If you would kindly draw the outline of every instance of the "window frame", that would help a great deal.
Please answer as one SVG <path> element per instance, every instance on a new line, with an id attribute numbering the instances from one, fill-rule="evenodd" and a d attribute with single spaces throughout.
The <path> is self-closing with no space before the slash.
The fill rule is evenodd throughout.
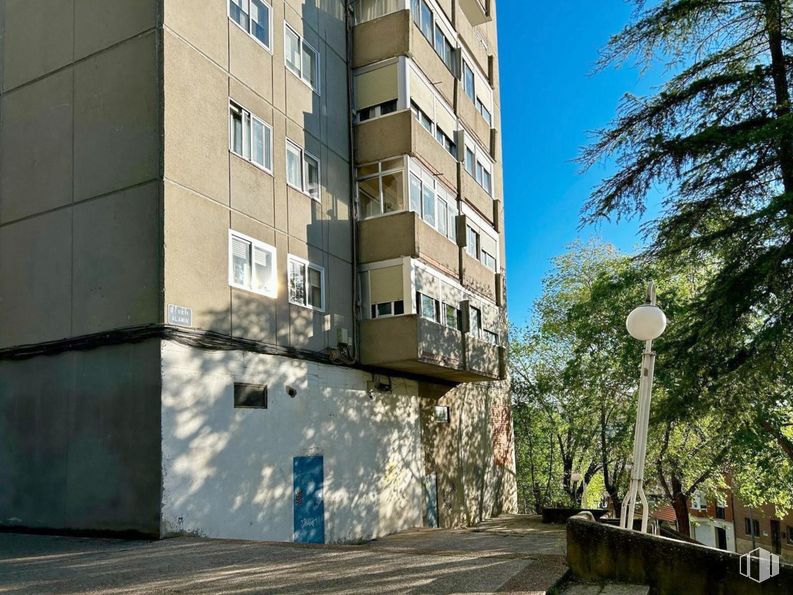
<path id="1" fill-rule="evenodd" d="M 321 312 L 325 312 L 326 302 L 326 285 L 325 268 L 292 254 L 288 254 L 287 263 L 287 296 L 290 304 Z M 290 270 L 291 264 L 297 264 L 303 268 L 303 277 L 305 285 L 305 304 L 292 299 L 292 280 Z M 321 301 L 320 306 L 316 306 L 310 303 L 310 295 L 309 270 L 310 268 L 320 273 L 320 295 Z"/>
<path id="2" fill-rule="evenodd" d="M 311 199 L 321 203 L 322 194 L 321 161 L 318 157 L 294 141 L 287 137 L 285 145 L 285 150 L 286 160 L 285 165 L 286 181 L 288 186 L 300 192 Z M 289 159 L 290 147 L 296 149 L 299 163 L 300 182 L 300 186 L 296 185 L 289 180 Z M 308 186 L 308 169 L 306 157 L 316 162 L 317 168 L 317 189 L 316 196 L 312 194 Z"/>
<path id="3" fill-rule="evenodd" d="M 448 240 L 456 244 L 457 240 L 456 227 L 456 218 L 459 214 L 459 207 L 455 192 L 447 187 L 415 160 L 409 159 L 407 171 L 408 194 L 406 203 L 409 210 L 414 212 L 428 225 Z M 425 188 L 432 192 L 434 205 L 433 214 L 433 223 L 427 220 L 424 206 L 425 202 Z M 414 179 L 418 180 L 418 205 L 421 209 L 415 211 L 411 194 L 413 187 L 412 183 Z M 442 210 L 439 203 L 446 203 L 446 219 L 445 223 L 446 233 L 441 232 L 440 214 Z"/>
<path id="4" fill-rule="evenodd" d="M 273 127 L 261 118 L 252 113 L 239 103 L 229 97 L 229 152 L 250 163 L 259 169 L 273 176 Z M 260 164 L 253 159 L 253 130 L 254 122 L 259 122 L 268 133 L 269 142 L 264 145 L 264 156 L 266 161 L 269 153 L 269 168 L 266 164 Z M 234 130 L 232 112 L 235 109 L 239 110 L 242 118 L 242 154 L 236 151 L 234 147 Z M 248 155 L 245 155 L 246 143 Z"/>
<path id="5" fill-rule="evenodd" d="M 416 294 L 416 308 L 418 317 L 420 318 L 436 324 L 443 325 L 441 321 L 441 301 L 417 289 Z M 423 314 L 423 297 L 433 302 L 434 318 L 429 318 Z"/>
<path id="6" fill-rule="evenodd" d="M 229 286 L 256 294 L 271 298 L 277 298 L 278 287 L 277 278 L 277 249 L 271 245 L 239 232 L 229 229 L 228 238 L 228 280 Z M 249 280 L 250 286 L 246 286 L 235 281 L 234 277 L 233 254 L 233 243 L 235 238 L 249 244 Z M 255 269 L 255 250 L 256 248 L 269 253 L 272 264 L 272 272 L 270 276 L 269 285 L 272 287 L 268 290 L 259 290 L 254 287 Z"/>
<path id="7" fill-rule="evenodd" d="M 294 75 L 310 88 L 318 95 L 321 95 L 320 89 L 321 71 L 321 61 L 320 52 L 309 43 L 286 21 L 284 21 L 284 64 L 287 70 Z M 300 64 L 298 71 L 288 62 L 287 57 L 286 45 L 287 41 L 287 30 L 293 34 L 297 39 L 299 52 L 298 52 Z M 305 76 L 305 69 L 303 65 L 305 48 L 308 48 L 314 55 L 316 59 L 316 65 L 314 75 L 314 80 L 308 80 Z"/>
<path id="8" fill-rule="evenodd" d="M 406 184 L 409 182 L 407 160 L 406 156 L 399 156 L 368 163 L 357 167 L 355 173 L 355 199 L 357 203 L 357 219 L 361 221 L 396 213 L 410 211 L 409 204 L 409 189 Z M 385 211 L 385 196 L 383 178 L 398 175 L 402 176 L 402 209 Z M 361 183 L 377 180 L 377 196 L 371 197 L 377 200 L 380 212 L 365 217 L 361 194 Z M 361 174 L 360 170 L 377 166 L 377 171 Z M 398 160 L 399 166 L 394 165 Z M 393 165 L 385 168 L 386 164 Z"/>
<path id="9" fill-rule="evenodd" d="M 370 319 L 374 320 L 384 318 L 390 318 L 407 315 L 404 308 L 404 299 L 396 300 L 388 302 L 381 302 L 370 304 Z M 380 314 L 377 307 L 383 305 L 390 305 L 390 312 L 386 314 Z M 402 303 L 401 312 L 396 312 L 396 306 L 398 303 Z"/>
<path id="10" fill-rule="evenodd" d="M 478 65 L 474 66 L 474 61 L 463 54 L 460 61 L 461 65 L 460 69 L 461 73 L 459 77 L 462 83 L 464 94 L 473 104 L 476 111 L 483 118 L 491 129 L 493 126 L 492 117 L 493 109 L 492 94 L 493 90 L 487 76 L 483 75 Z M 487 85 L 490 91 L 491 97 L 491 102 L 486 102 L 481 99 L 482 95 L 476 91 L 483 84 Z M 466 79 L 470 72 L 470 86 Z"/>
<path id="11" fill-rule="evenodd" d="M 273 54 L 273 50 L 272 46 L 274 30 L 273 23 L 273 8 L 269 1 L 261 0 L 257 0 L 262 4 L 266 6 L 268 10 L 268 34 L 270 43 L 269 47 L 251 32 L 251 23 L 252 21 L 250 9 L 250 4 L 251 0 L 239 0 L 244 3 L 248 9 L 246 13 L 248 26 L 247 30 L 232 17 L 231 12 L 231 3 L 237 4 L 232 0 L 227 0 L 227 16 L 230 21 L 249 36 L 257 43 L 271 54 Z"/>

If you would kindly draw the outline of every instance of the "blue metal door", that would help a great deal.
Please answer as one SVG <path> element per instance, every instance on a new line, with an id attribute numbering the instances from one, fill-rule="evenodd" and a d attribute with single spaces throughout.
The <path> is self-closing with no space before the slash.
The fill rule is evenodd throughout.
<path id="1" fill-rule="evenodd" d="M 305 457 L 293 457 L 293 541 L 301 543 L 324 543 L 324 509 L 323 494 L 324 472 L 322 456 L 309 456 Z"/>
<path id="2" fill-rule="evenodd" d="M 425 476 L 424 481 L 425 503 L 424 520 L 424 527 L 438 528 L 438 512 L 437 485 L 436 474 Z"/>

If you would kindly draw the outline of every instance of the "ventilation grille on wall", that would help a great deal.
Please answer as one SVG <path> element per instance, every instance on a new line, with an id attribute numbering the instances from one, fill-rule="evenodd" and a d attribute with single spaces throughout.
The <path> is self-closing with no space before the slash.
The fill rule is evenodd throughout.
<path id="1" fill-rule="evenodd" d="M 234 383 L 234 408 L 250 408 L 267 409 L 267 397 L 268 393 L 266 385 L 242 383 Z"/>

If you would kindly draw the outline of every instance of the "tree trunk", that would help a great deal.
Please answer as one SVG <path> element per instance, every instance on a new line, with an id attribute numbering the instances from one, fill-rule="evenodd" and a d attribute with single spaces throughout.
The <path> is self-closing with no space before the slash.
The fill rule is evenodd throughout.
<path id="1" fill-rule="evenodd" d="M 688 504 L 688 498 L 683 490 L 681 482 L 678 477 L 674 476 L 671 478 L 672 494 L 672 505 L 676 514 L 679 532 L 684 535 L 690 537 L 690 524 Z"/>
<path id="2" fill-rule="evenodd" d="M 771 75 L 773 80 L 776 104 L 775 108 L 776 116 L 780 118 L 789 115 L 791 108 L 786 63 L 786 57 L 784 53 L 782 29 L 783 24 L 782 7 L 780 0 L 764 0 L 766 25 L 770 56 Z M 793 192 L 793 143 L 783 141 L 778 148 L 778 153 L 784 189 L 787 194 Z"/>

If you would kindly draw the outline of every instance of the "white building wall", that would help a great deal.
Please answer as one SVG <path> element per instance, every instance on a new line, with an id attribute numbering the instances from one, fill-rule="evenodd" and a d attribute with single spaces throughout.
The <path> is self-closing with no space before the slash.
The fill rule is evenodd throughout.
<path id="1" fill-rule="evenodd" d="M 694 529 L 694 539 L 704 545 L 715 548 L 717 547 L 715 527 L 720 527 L 726 530 L 726 539 L 727 551 L 736 552 L 736 547 L 733 523 L 718 519 L 707 519 L 699 518 L 695 519 L 691 518 L 691 522 Z"/>
<path id="2" fill-rule="evenodd" d="M 324 455 L 325 540 L 331 542 L 367 539 L 421 525 L 424 500 L 422 489 L 423 464 L 418 392 L 415 382 L 393 378 L 393 394 L 367 395 L 367 383 L 372 375 L 355 370 L 282 357 L 235 351 L 206 351 L 171 342 L 162 342 L 162 458 L 163 472 L 162 533 L 191 532 L 209 537 L 293 541 L 293 456 Z M 268 409 L 234 409 L 233 404 L 233 382 L 268 384 Z M 296 398 L 288 397 L 286 386 L 297 388 Z"/>

